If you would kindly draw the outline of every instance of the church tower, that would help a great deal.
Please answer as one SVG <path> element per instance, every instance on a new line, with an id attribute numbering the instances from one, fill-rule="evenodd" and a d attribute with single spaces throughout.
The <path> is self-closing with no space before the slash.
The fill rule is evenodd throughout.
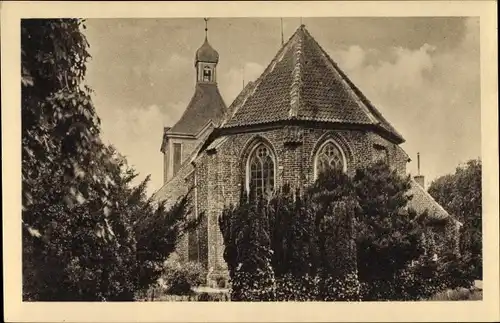
<path id="1" fill-rule="evenodd" d="M 194 65 L 196 74 L 194 95 L 180 119 L 173 127 L 165 127 L 161 149 L 164 156 L 164 183 L 166 183 L 179 171 L 184 163 L 190 156 L 199 144 L 219 122 L 226 109 L 226 106 L 222 98 L 217 85 L 217 65 L 219 61 L 219 54 L 210 44 L 208 38 L 208 19 L 205 19 L 205 38 L 203 43 L 200 48 L 196 51 Z"/>

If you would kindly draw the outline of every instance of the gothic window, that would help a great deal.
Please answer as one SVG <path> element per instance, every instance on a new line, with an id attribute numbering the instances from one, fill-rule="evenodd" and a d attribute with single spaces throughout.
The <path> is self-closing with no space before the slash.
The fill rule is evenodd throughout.
<path id="1" fill-rule="evenodd" d="M 269 195 L 273 191 L 275 184 L 275 159 L 269 147 L 263 144 L 258 144 L 252 151 L 249 157 L 247 175 L 247 185 L 249 189 L 256 193 L 257 196 Z"/>
<path id="2" fill-rule="evenodd" d="M 345 171 L 346 167 L 345 159 L 343 154 L 339 147 L 332 141 L 326 141 L 320 148 L 316 156 L 316 174 L 322 173 L 330 169 L 337 169 Z"/>
<path id="3" fill-rule="evenodd" d="M 182 144 L 180 143 L 174 143 L 173 146 L 173 173 L 175 174 L 178 170 L 180 167 L 182 160 Z"/>
<path id="4" fill-rule="evenodd" d="M 208 82 L 212 81 L 212 71 L 210 67 L 206 66 L 203 69 L 203 80 L 204 82 Z"/>

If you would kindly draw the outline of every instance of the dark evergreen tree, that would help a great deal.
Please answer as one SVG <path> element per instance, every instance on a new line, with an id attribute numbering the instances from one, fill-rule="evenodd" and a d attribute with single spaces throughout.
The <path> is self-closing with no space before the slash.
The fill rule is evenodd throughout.
<path id="1" fill-rule="evenodd" d="M 246 193 L 242 192 L 241 200 L 238 206 L 225 209 L 219 220 L 219 224 L 223 237 L 225 246 L 224 257 L 230 270 L 231 284 L 231 300 L 236 301 L 271 301 L 275 299 L 275 282 L 274 273 L 271 263 L 271 254 L 269 230 L 269 220 L 264 209 L 266 201 L 262 198 L 251 197 L 247 199 Z"/>
<path id="2" fill-rule="evenodd" d="M 400 176 L 386 164 L 382 162 L 378 162 L 367 167 L 357 170 L 353 180 L 361 210 L 358 215 L 357 228 L 357 254 L 358 276 L 364 288 L 364 297 L 368 300 L 390 299 L 394 297 L 394 285 L 399 272 L 406 268 L 412 261 L 418 259 L 424 251 L 421 239 L 423 232 L 416 213 L 407 211 L 407 204 L 411 197 L 408 192 L 410 188 L 410 178 Z"/>
<path id="3" fill-rule="evenodd" d="M 314 233 L 319 256 L 315 261 L 320 277 L 320 300 L 359 300 L 359 285 L 357 275 L 356 253 L 354 221 L 359 208 L 356 198 L 353 184 L 348 175 L 339 170 L 332 170 L 319 175 L 317 180 L 308 191 L 315 214 L 316 229 Z"/>

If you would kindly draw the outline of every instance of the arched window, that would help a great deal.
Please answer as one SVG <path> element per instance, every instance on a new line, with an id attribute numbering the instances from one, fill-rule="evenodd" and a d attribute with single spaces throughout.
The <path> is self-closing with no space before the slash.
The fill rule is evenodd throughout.
<path id="1" fill-rule="evenodd" d="M 315 170 L 316 176 L 321 173 L 326 171 L 329 169 L 338 169 L 346 172 L 346 160 L 344 155 L 342 151 L 338 145 L 331 140 L 327 140 L 319 149 L 316 155 L 315 164 Z"/>
<path id="2" fill-rule="evenodd" d="M 270 148 L 264 144 L 260 143 L 252 150 L 249 156 L 247 168 L 247 189 L 254 190 L 257 196 L 269 195 L 274 189 L 275 183 L 275 161 L 274 156 Z"/>

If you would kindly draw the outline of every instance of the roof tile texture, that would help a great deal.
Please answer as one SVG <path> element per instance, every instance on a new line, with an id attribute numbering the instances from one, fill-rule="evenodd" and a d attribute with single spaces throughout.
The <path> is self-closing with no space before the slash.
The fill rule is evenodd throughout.
<path id="1" fill-rule="evenodd" d="M 210 120 L 217 124 L 220 120 L 226 110 L 226 106 L 223 100 L 216 84 L 208 83 L 197 83 L 194 94 L 184 113 L 179 120 L 167 133 L 179 133 L 197 135 Z"/>
<path id="2" fill-rule="evenodd" d="M 371 104 L 339 68 L 302 25 L 280 50 L 261 76 L 255 82 L 255 89 L 247 98 L 245 102 L 238 107 L 232 117 L 224 123 L 223 127 L 227 128 L 293 119 L 354 124 L 371 124 L 382 128 L 404 141 L 402 137 L 396 131 Z"/>

